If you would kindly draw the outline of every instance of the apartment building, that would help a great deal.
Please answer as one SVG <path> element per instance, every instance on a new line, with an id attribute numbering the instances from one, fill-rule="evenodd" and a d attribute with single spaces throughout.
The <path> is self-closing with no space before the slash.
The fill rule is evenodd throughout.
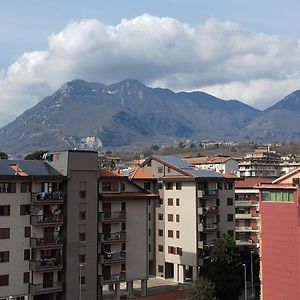
<path id="1" fill-rule="evenodd" d="M 231 157 L 227 156 L 214 156 L 212 157 L 201 157 L 185 158 L 184 160 L 189 163 L 200 169 L 204 169 L 217 172 L 224 174 L 237 174 L 239 169 L 239 165 L 237 160 Z"/>
<path id="2" fill-rule="evenodd" d="M 261 274 L 261 288 L 263 300 L 279 300 L 283 299 L 296 300 L 300 299 L 300 242 L 299 215 L 300 207 L 299 203 L 300 189 L 299 185 L 300 181 L 300 167 L 268 184 L 261 183 L 259 187 L 260 195 L 260 211 L 261 221 L 260 232 L 261 238 L 260 242 Z"/>
<path id="3" fill-rule="evenodd" d="M 235 233 L 234 176 L 228 176 L 215 172 L 197 169 L 188 163 L 184 161 L 171 156 L 152 156 L 141 165 L 144 171 L 157 179 L 157 192 L 160 198 L 155 207 L 155 225 L 153 229 L 155 233 L 155 275 L 164 278 L 171 278 L 178 282 L 184 282 L 190 280 L 195 280 L 204 269 L 210 248 L 221 233 L 228 233 L 234 237 Z M 142 182 L 143 178 L 136 175 L 131 180 Z M 144 178 L 146 182 L 152 178 Z"/>
<path id="4" fill-rule="evenodd" d="M 255 177 L 247 177 L 242 181 L 237 181 L 235 185 L 235 210 L 236 228 L 236 244 L 239 246 L 259 246 L 259 190 L 257 186 L 261 182 L 269 183 L 272 182 L 272 179 L 268 177 L 267 178 Z"/>
<path id="5" fill-rule="evenodd" d="M 64 254 L 62 248 L 65 229 L 64 224 L 65 195 L 64 190 L 64 177 L 58 172 L 43 161 L 28 161 L 0 160 L 0 299 L 58 299 L 63 289 L 62 285 L 63 279 Z"/>
<path id="6" fill-rule="evenodd" d="M 102 169 L 100 173 L 99 192 L 100 190 L 99 209 L 99 246 L 98 250 L 99 258 L 99 273 L 101 294 L 103 294 L 103 288 L 106 284 L 113 291 L 116 299 L 120 299 L 120 282 L 126 282 L 127 288 L 127 298 L 133 297 L 133 281 L 141 281 L 141 295 L 145 297 L 147 289 L 147 281 L 149 273 L 149 233 L 148 222 L 149 210 L 151 203 L 158 196 L 128 180 L 128 178 L 108 170 Z"/>

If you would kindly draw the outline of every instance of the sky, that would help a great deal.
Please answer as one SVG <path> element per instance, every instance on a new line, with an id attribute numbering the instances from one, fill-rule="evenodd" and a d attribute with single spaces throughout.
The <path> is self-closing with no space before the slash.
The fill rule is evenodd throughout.
<path id="1" fill-rule="evenodd" d="M 149 86 L 169 88 L 175 91 L 201 90 L 223 99 L 236 99 L 260 109 L 264 109 L 272 105 L 291 92 L 300 88 L 300 28 L 298 18 L 300 7 L 300 0 L 251 0 L 115 0 L 105 1 L 97 0 L 76 1 L 65 0 L 37 1 L 2 0 L 0 12 L 0 109 L 0 127 L 13 120 L 18 115 L 58 89 L 63 83 L 76 79 L 81 79 L 109 84 L 128 78 L 134 78 Z"/>

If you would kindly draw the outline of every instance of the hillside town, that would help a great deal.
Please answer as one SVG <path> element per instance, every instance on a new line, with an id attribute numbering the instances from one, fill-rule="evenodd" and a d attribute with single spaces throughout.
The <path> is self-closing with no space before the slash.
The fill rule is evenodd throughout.
<path id="1" fill-rule="evenodd" d="M 234 240 L 237 248 L 251 259 L 251 264 L 243 262 L 245 270 L 245 289 L 236 287 L 238 294 L 255 300 L 261 295 L 270 300 L 274 294 L 291 298 L 300 293 L 296 275 L 298 243 L 298 209 L 300 166 L 266 147 L 261 147 L 241 158 L 224 156 L 180 158 L 170 155 L 149 157 L 138 162 L 124 163 L 121 158 L 100 156 L 96 151 L 75 150 L 47 152 L 37 160 L 0 159 L 0 185 L 1 201 L 0 236 L 1 256 L 0 299 L 77 299 L 79 293 L 81 299 L 119 299 L 124 298 L 151 299 L 180 299 L 186 298 L 193 282 L 208 272 L 215 243 L 225 235 Z M 256 267 L 260 268 L 259 277 L 253 273 L 253 258 L 260 259 Z"/>

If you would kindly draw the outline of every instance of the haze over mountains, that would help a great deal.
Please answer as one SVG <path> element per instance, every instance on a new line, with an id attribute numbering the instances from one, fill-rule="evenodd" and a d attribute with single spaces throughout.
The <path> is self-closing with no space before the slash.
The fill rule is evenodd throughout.
<path id="1" fill-rule="evenodd" d="M 158 88 L 150 88 L 135 80 L 129 79 L 111 85 L 107 85 L 77 80 L 66 83 L 52 95 L 45 98 L 36 105 L 22 114 L 14 121 L 0 129 L 0 150 L 13 154 L 23 154 L 39 149 L 53 150 L 74 148 L 97 149 L 107 147 L 140 144 L 149 144 L 168 140 L 172 138 L 181 138 L 186 137 L 208 139 L 270 141 L 276 141 L 300 138 L 300 123 L 297 118 L 300 111 L 300 91 L 296 91 L 266 110 L 261 111 L 236 100 L 226 101 L 212 96 L 203 92 L 183 92 L 175 93 L 171 90 Z"/>

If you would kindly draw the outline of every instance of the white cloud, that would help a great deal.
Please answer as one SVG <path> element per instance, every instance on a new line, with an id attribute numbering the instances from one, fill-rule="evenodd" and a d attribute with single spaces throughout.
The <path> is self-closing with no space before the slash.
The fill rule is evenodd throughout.
<path id="1" fill-rule="evenodd" d="M 193 27 L 170 18 L 160 18 L 146 14 L 130 20 L 124 19 L 116 26 L 110 26 L 92 19 L 69 23 L 61 32 L 51 35 L 48 40 L 48 49 L 24 54 L 6 70 L 0 72 L 0 114 L 5 114 L 2 124 L 15 115 L 19 114 L 53 92 L 66 81 L 81 79 L 106 83 L 111 83 L 128 78 L 135 78 L 149 85 L 165 87 L 177 90 L 203 90 L 226 99 L 239 99 L 255 107 L 265 108 L 290 92 L 300 87 L 300 42 L 297 37 L 285 35 L 270 35 L 254 32 L 235 23 L 209 19 L 204 24 Z"/>

